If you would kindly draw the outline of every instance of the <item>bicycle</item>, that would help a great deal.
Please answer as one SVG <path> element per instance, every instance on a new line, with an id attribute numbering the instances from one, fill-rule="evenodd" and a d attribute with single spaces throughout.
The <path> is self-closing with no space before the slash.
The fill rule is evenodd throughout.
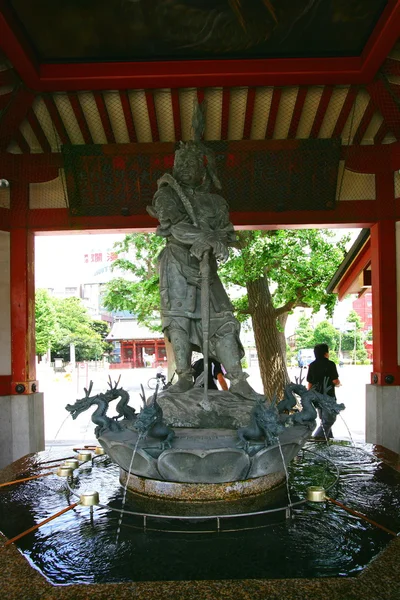
<path id="1" fill-rule="evenodd" d="M 157 386 L 161 387 L 161 390 L 165 390 L 169 388 L 172 384 L 175 375 L 175 371 L 171 378 L 171 380 L 167 382 L 167 379 L 164 373 L 157 373 L 155 377 L 150 378 L 147 383 L 148 388 L 152 390 L 155 390 Z"/>

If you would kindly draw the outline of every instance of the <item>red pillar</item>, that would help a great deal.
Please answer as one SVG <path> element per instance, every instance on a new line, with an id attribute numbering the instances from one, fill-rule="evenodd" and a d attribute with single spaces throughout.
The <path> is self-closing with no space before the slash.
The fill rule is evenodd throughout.
<path id="1" fill-rule="evenodd" d="M 11 394 L 30 394 L 38 391 L 38 384 L 36 380 L 35 343 L 35 297 L 34 274 L 34 234 L 26 226 L 27 217 L 29 208 L 29 184 L 16 184 L 11 190 L 11 214 L 12 224 L 10 234 L 10 284 L 11 306 L 11 336 L 12 370 Z"/>
<path id="2" fill-rule="evenodd" d="M 381 220 L 371 227 L 371 266 L 372 288 L 373 328 L 373 372 L 371 376 L 371 382 L 380 385 L 400 385 L 400 370 L 398 364 L 397 335 L 397 296 L 396 273 L 396 222 L 394 216 L 394 186 L 392 173 L 385 173 L 376 175 L 377 193 L 377 199 Z"/>

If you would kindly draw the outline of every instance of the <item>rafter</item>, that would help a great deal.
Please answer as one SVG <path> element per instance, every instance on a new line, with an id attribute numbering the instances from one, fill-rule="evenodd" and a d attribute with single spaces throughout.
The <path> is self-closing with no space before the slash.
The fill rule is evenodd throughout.
<path id="1" fill-rule="evenodd" d="M 271 103 L 265 137 L 267 139 L 272 139 L 275 128 L 276 121 L 279 107 L 281 98 L 282 92 L 281 88 L 274 88 Z"/>
<path id="2" fill-rule="evenodd" d="M 137 143 L 137 136 L 132 114 L 128 95 L 126 90 L 120 90 L 119 94 L 126 124 L 130 142 L 133 143 Z"/>
<path id="3" fill-rule="evenodd" d="M 33 92 L 22 87 L 20 87 L 17 91 L 13 93 L 13 97 L 4 112 L 0 118 L 0 130 L 1 134 L 0 139 L 0 151 L 5 150 L 13 139 L 17 130 L 24 119 L 33 103 L 35 96 Z"/>
<path id="4" fill-rule="evenodd" d="M 375 106 L 380 112 L 389 128 L 397 139 L 400 140 L 400 101 L 396 101 L 394 93 L 390 92 L 390 82 L 385 82 L 381 79 L 377 79 L 368 85 L 367 84 L 367 89 Z"/>
<path id="5" fill-rule="evenodd" d="M 370 100 L 365 110 L 358 127 L 354 135 L 352 143 L 355 145 L 360 144 L 367 130 L 373 116 L 376 111 L 376 108 L 372 100 Z"/>
<path id="6" fill-rule="evenodd" d="M 245 116 L 243 134 L 243 139 L 250 139 L 252 125 L 254 112 L 255 97 L 256 89 L 253 87 L 248 89 L 246 105 L 246 109 Z"/>
<path id="7" fill-rule="evenodd" d="M 299 87 L 293 112 L 291 121 L 288 132 L 288 139 L 293 139 L 296 137 L 297 131 L 304 105 L 308 90 L 308 87 L 304 86 Z"/>
<path id="8" fill-rule="evenodd" d="M 154 96 L 152 91 L 145 91 L 147 107 L 149 117 L 150 125 L 152 136 L 152 142 L 156 142 L 160 141 L 159 133 L 159 129 L 157 120 L 157 116 L 155 107 Z"/>
<path id="9" fill-rule="evenodd" d="M 333 89 L 331 86 L 325 86 L 322 93 L 318 106 L 310 133 L 310 138 L 317 138 L 325 115 L 330 100 L 332 95 Z"/>
<path id="10" fill-rule="evenodd" d="M 221 140 L 227 140 L 228 138 L 229 123 L 230 101 L 230 88 L 224 88 L 222 95 L 222 101 L 221 124 Z"/>

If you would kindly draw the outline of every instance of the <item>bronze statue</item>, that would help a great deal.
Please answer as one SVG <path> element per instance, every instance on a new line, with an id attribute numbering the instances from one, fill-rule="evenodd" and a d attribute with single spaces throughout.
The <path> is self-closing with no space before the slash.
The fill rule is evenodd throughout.
<path id="1" fill-rule="evenodd" d="M 230 392 L 247 397 L 257 395 L 246 381 L 247 375 L 242 371 L 241 362 L 244 352 L 239 338 L 240 324 L 234 316 L 232 305 L 217 273 L 218 261 L 227 260 L 229 253 L 228 247 L 235 243 L 235 233 L 229 218 L 228 206 L 224 198 L 210 189 L 212 184 L 217 188 L 221 187 L 216 173 L 214 157 L 200 140 L 203 124 L 201 111 L 197 105 L 194 114 L 193 125 L 196 140 L 181 144 L 175 155 L 173 175 L 166 174 L 161 177 L 149 213 L 160 221 L 156 234 L 167 238 L 167 243 L 159 258 L 162 327 L 165 335 L 171 342 L 175 356 L 178 382 L 170 388 L 169 392 L 185 392 L 193 387 L 191 364 L 192 350 L 203 352 L 206 366 L 208 355 L 223 364 L 227 372 L 226 377 L 231 380 Z"/>

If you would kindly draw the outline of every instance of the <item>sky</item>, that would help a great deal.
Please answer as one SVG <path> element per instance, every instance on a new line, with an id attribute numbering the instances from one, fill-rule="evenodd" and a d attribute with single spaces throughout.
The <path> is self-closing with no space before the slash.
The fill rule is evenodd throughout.
<path id="1" fill-rule="evenodd" d="M 111 264 L 114 243 L 124 238 L 125 234 L 109 233 L 111 234 L 86 234 L 78 235 L 74 234 L 53 236 L 35 236 L 35 278 L 36 288 L 61 288 L 90 282 L 96 272 L 107 267 Z"/>

